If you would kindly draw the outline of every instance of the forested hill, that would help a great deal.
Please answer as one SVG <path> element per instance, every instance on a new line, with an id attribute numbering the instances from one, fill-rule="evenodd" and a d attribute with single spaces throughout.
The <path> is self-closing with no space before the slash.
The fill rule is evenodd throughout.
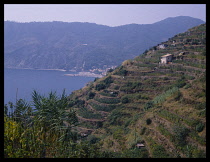
<path id="1" fill-rule="evenodd" d="M 60 22 L 39 22 L 21 23 L 6 21 L 4 23 L 4 67 L 15 68 L 59 69 L 76 70 L 78 71 L 87 70 L 98 68 L 103 69 L 109 67 L 118 65 L 125 60 L 133 58 L 149 48 L 163 41 L 165 41 L 170 37 L 178 33 L 183 32 L 192 27 L 204 23 L 202 20 L 190 17 L 180 16 L 181 17 L 169 18 L 153 24 L 148 24 L 142 25 L 136 24 L 132 24 L 115 27 L 111 27 L 92 23 L 82 23 L 76 22 L 72 23 Z"/>
<path id="2" fill-rule="evenodd" d="M 127 60 L 114 70 L 110 70 L 108 74 L 104 77 L 96 80 L 82 89 L 73 92 L 69 98 L 70 102 L 69 106 L 76 110 L 79 121 L 77 131 L 81 133 L 81 136 L 92 143 L 99 143 L 102 151 L 108 152 L 109 157 L 150 157 L 154 158 L 183 157 L 206 157 L 206 23 L 190 29 L 186 32 L 178 34 L 163 43 L 166 48 L 159 48 L 159 46 L 155 46 L 141 55 L 132 60 Z M 161 56 L 172 53 L 173 59 L 167 64 L 159 64 Z M 140 150 L 136 147 L 142 147 Z"/>

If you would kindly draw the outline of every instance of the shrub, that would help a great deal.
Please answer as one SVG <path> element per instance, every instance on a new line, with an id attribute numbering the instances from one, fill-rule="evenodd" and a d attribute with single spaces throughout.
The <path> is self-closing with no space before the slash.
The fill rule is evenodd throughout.
<path id="1" fill-rule="evenodd" d="M 127 70 L 123 69 L 123 67 L 122 65 L 119 69 L 119 71 L 115 72 L 115 75 L 119 75 L 126 76 L 128 72 Z"/>
<path id="2" fill-rule="evenodd" d="M 204 124 L 202 123 L 200 123 L 196 125 L 196 131 L 198 132 L 202 132 L 204 128 Z"/>
<path id="3" fill-rule="evenodd" d="M 117 86 L 117 84 L 114 88 L 115 90 L 119 90 L 120 86 Z"/>
<path id="4" fill-rule="evenodd" d="M 76 99 L 75 102 L 78 107 L 83 107 L 85 103 L 85 101 L 83 100 Z"/>
<path id="5" fill-rule="evenodd" d="M 109 112 L 116 108 L 116 105 L 112 104 L 114 105 L 110 104 L 112 105 L 106 105 L 102 104 L 101 106 L 101 104 L 97 104 L 93 102 L 89 103 L 93 108 L 99 111 L 102 111 Z"/>
<path id="6" fill-rule="evenodd" d="M 140 132 L 140 135 L 143 135 L 145 133 L 146 129 L 146 127 L 143 127 Z"/>
<path id="7" fill-rule="evenodd" d="M 104 96 L 115 97 L 118 95 L 118 92 L 109 91 L 105 89 L 104 91 L 100 93 L 100 94 Z"/>
<path id="8" fill-rule="evenodd" d="M 146 121 L 147 126 L 148 125 L 151 124 L 152 121 L 149 117 Z"/>
<path id="9" fill-rule="evenodd" d="M 159 104 L 165 101 L 167 97 L 168 97 L 174 94 L 175 93 L 177 93 L 181 95 L 181 93 L 179 91 L 178 87 L 174 87 L 161 94 L 157 96 L 153 99 L 154 104 Z"/>
<path id="10" fill-rule="evenodd" d="M 181 88 L 185 86 L 186 84 L 184 80 L 181 79 L 177 80 L 177 82 L 175 84 L 176 87 Z"/>
<path id="11" fill-rule="evenodd" d="M 201 102 L 203 103 L 197 103 L 195 106 L 195 108 L 199 110 L 203 110 L 206 109 L 206 102 Z"/>
<path id="12" fill-rule="evenodd" d="M 98 84 L 95 86 L 95 90 L 99 91 L 106 88 L 105 84 L 101 83 L 103 84 Z"/>
<path id="13" fill-rule="evenodd" d="M 169 156 L 163 146 L 159 145 L 155 145 L 154 149 L 153 147 L 152 156 L 154 158 L 169 158 Z"/>
<path id="14" fill-rule="evenodd" d="M 108 118 L 110 125 L 123 125 L 121 124 L 125 123 L 125 119 L 126 117 L 130 117 L 130 114 L 123 112 L 120 111 L 116 109 L 114 110 L 109 114 Z"/>
<path id="15" fill-rule="evenodd" d="M 129 99 L 127 97 L 123 97 L 122 99 L 122 103 L 125 104 L 129 102 Z"/>
<path id="16" fill-rule="evenodd" d="M 88 94 L 87 100 L 88 99 L 93 99 L 95 97 L 95 93 L 90 91 Z"/>
<path id="17" fill-rule="evenodd" d="M 149 156 L 148 151 L 144 148 L 140 149 L 132 148 L 133 149 L 128 149 L 124 151 L 121 158 L 132 158 L 130 157 L 135 158 L 148 158 Z"/>
<path id="18" fill-rule="evenodd" d="M 98 142 L 100 139 L 93 135 L 89 135 L 87 139 L 90 143 L 90 144 L 94 144 Z"/>
<path id="19" fill-rule="evenodd" d="M 183 87 L 186 89 L 191 88 L 191 84 L 187 84 Z"/>
<path id="20" fill-rule="evenodd" d="M 144 107 L 144 110 L 147 110 L 153 107 L 154 103 L 153 101 L 150 101 L 146 103 Z"/>
<path id="21" fill-rule="evenodd" d="M 173 128 L 173 131 L 175 135 L 174 134 L 175 140 L 175 141 L 178 145 L 182 146 L 186 145 L 186 139 L 185 141 L 187 134 L 188 136 L 189 131 L 186 127 L 182 126 L 175 125 Z"/>
<path id="22" fill-rule="evenodd" d="M 102 115 L 98 113 L 95 113 L 85 108 L 80 108 L 78 112 L 79 115 L 85 118 L 90 119 L 101 119 L 102 117 Z"/>
<path id="23" fill-rule="evenodd" d="M 95 100 L 101 103 L 110 104 L 116 104 L 120 103 L 120 99 L 118 98 L 95 98 Z"/>
<path id="24" fill-rule="evenodd" d="M 113 84 L 113 81 L 110 75 L 109 77 L 108 77 L 103 81 L 106 86 L 106 87 L 110 85 L 112 82 Z"/>
<path id="25" fill-rule="evenodd" d="M 174 98 L 176 101 L 180 100 L 182 96 L 182 93 L 179 91 L 177 91 Z"/>
<path id="26" fill-rule="evenodd" d="M 110 69 L 106 72 L 110 73 L 114 71 L 114 69 Z"/>

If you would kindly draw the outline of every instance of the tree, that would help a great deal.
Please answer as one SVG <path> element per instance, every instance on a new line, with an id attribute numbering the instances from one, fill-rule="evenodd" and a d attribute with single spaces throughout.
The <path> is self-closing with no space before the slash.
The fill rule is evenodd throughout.
<path id="1" fill-rule="evenodd" d="M 88 99 L 93 99 L 95 97 L 95 93 L 90 91 L 88 94 L 88 98 L 87 96 Z"/>
<path id="2" fill-rule="evenodd" d="M 152 121 L 149 117 L 146 121 L 147 125 L 151 124 Z"/>
<path id="3" fill-rule="evenodd" d="M 125 104 L 129 102 L 128 96 L 127 98 L 126 96 L 122 98 L 122 103 Z"/>
<path id="4" fill-rule="evenodd" d="M 175 139 L 175 141 L 178 145 L 183 146 L 186 144 L 186 141 L 185 141 L 187 134 L 188 136 L 189 130 L 183 126 L 179 125 L 175 125 L 173 128 L 174 135 Z"/>
<path id="5" fill-rule="evenodd" d="M 198 132 L 202 132 L 205 126 L 204 124 L 200 122 L 200 123 L 196 125 L 196 131 Z"/>

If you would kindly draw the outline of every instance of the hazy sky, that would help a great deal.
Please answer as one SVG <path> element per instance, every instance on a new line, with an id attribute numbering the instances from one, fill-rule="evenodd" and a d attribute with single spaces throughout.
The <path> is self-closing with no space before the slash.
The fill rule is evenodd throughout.
<path id="1" fill-rule="evenodd" d="M 89 22 L 94 23 L 111 26 L 116 26 L 134 23 L 139 24 L 150 24 L 164 19 L 168 17 L 185 16 L 189 16 L 200 19 L 206 21 L 206 4 L 4 4 L 4 20 L 7 20 L 20 22 L 43 21 L 53 21 L 76 22 Z"/>

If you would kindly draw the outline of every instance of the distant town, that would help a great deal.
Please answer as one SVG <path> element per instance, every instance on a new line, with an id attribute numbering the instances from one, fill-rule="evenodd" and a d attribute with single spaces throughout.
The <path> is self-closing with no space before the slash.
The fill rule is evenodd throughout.
<path id="1" fill-rule="evenodd" d="M 77 74 L 63 74 L 66 76 L 81 76 L 92 77 L 101 78 L 106 75 L 107 71 L 111 69 L 114 69 L 118 66 L 114 66 L 104 69 L 97 68 L 89 70 L 90 71 L 84 71 L 80 72 Z"/>

